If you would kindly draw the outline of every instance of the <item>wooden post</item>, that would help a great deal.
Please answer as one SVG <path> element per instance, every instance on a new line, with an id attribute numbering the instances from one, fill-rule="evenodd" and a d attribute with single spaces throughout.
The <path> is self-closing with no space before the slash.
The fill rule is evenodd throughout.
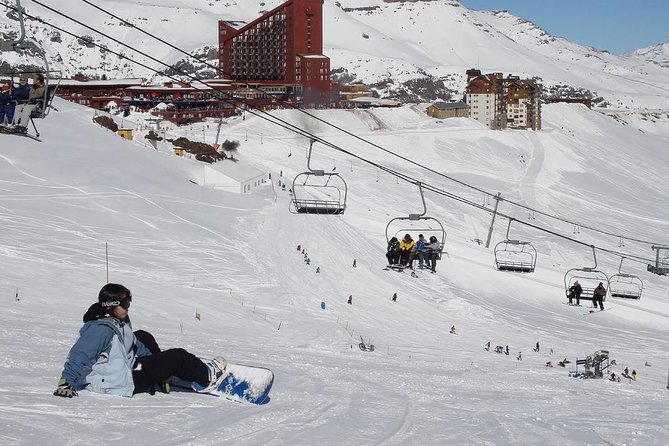
<path id="1" fill-rule="evenodd" d="M 109 283 L 109 273 L 108 254 L 108 244 L 106 241 L 105 246 L 105 251 L 106 269 L 106 275 L 107 283 Z"/>

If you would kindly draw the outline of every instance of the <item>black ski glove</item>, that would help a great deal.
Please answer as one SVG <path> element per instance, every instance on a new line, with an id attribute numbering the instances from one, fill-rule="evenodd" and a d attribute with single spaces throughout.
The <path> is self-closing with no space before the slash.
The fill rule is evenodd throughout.
<path id="1" fill-rule="evenodd" d="M 79 395 L 76 391 L 64 378 L 60 378 L 57 389 L 53 393 L 54 396 L 57 396 L 71 398 Z"/>

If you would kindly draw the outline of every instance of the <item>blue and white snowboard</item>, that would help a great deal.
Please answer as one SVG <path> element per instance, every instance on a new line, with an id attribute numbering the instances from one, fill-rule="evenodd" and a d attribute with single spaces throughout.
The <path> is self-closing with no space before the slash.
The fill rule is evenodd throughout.
<path id="1" fill-rule="evenodd" d="M 216 396 L 223 396 L 229 399 L 237 401 L 244 401 L 258 405 L 267 403 L 269 398 L 269 393 L 273 384 L 274 376 L 273 372 L 267 368 L 227 363 L 227 369 L 228 373 L 216 389 L 209 393 Z M 190 391 L 194 391 L 190 383 L 174 377 L 171 380 L 171 384 L 175 389 Z"/>

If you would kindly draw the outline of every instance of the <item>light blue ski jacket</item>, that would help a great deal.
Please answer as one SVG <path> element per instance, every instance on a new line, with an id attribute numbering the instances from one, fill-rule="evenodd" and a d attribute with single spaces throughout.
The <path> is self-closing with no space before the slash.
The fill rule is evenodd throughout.
<path id="1" fill-rule="evenodd" d="M 80 336 L 69 352 L 62 375 L 75 389 L 80 390 L 85 388 L 94 392 L 132 397 L 134 389 L 132 373 L 136 357 L 148 356 L 152 353 L 140 342 L 136 338 L 129 324 L 112 317 L 86 322 L 80 331 Z"/>

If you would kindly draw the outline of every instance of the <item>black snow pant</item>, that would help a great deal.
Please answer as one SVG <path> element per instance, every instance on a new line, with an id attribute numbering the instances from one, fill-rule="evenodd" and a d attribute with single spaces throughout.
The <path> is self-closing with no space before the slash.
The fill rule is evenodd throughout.
<path id="1" fill-rule="evenodd" d="M 600 310 L 604 310 L 603 303 L 603 297 L 599 295 L 597 295 L 593 297 L 593 305 L 595 308 L 599 305 Z"/>
<path id="2" fill-rule="evenodd" d="M 177 377 L 189 382 L 195 381 L 204 386 L 209 385 L 209 371 L 207 366 L 197 357 L 184 349 L 179 348 L 175 348 L 156 353 L 149 356 L 138 358 L 133 371 L 134 394 L 146 392 L 152 393 L 156 385 L 158 385 L 173 376 Z"/>
<path id="3" fill-rule="evenodd" d="M 142 342 L 151 352 L 153 354 L 159 353 L 161 350 L 157 342 L 152 334 L 146 331 L 142 330 L 138 330 L 134 332 L 134 334 L 138 341 Z"/>
<path id="4" fill-rule="evenodd" d="M 427 266 L 431 269 L 432 273 L 436 271 L 436 265 L 438 254 L 435 252 L 429 252 L 427 255 Z"/>

